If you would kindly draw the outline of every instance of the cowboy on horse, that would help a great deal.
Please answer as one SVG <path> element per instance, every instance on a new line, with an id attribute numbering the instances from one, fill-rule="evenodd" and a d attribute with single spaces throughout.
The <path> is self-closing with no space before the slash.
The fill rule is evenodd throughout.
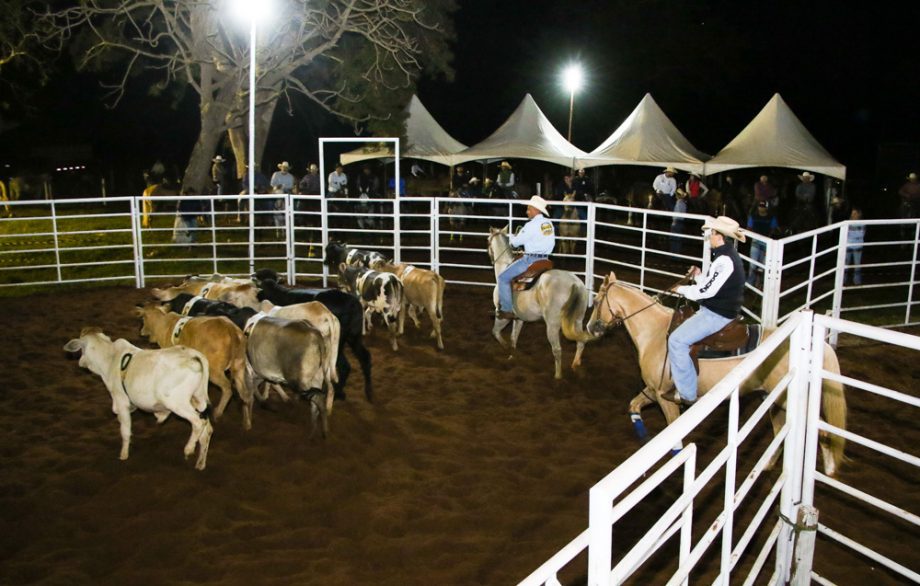
<path id="1" fill-rule="evenodd" d="M 738 223 L 730 217 L 708 218 L 703 227 L 704 234 L 708 233 L 713 259 L 705 276 L 701 278 L 701 270 L 697 267 L 692 267 L 689 276 L 696 280 L 693 284 L 675 286 L 674 291 L 688 299 L 700 302 L 700 310 L 674 330 L 668 338 L 668 351 L 670 356 L 671 372 L 677 391 L 673 394 L 667 394 L 662 397 L 678 404 L 691 405 L 696 401 L 698 377 L 690 353 L 690 347 L 695 343 L 719 331 L 738 316 L 742 307 L 745 281 L 745 274 L 741 258 L 734 246 L 727 238 L 734 239 L 739 242 L 745 242 L 746 238 Z"/>
<path id="2" fill-rule="evenodd" d="M 530 266 L 536 262 L 547 258 L 553 251 L 555 244 L 555 234 L 552 222 L 548 219 L 547 202 L 541 196 L 534 196 L 528 201 L 527 214 L 529 220 L 518 233 L 510 236 L 509 241 L 512 247 L 524 247 L 524 255 L 508 266 L 498 277 L 499 303 L 497 314 L 498 319 L 514 319 L 512 289 L 511 284 L 513 279 L 527 271 Z"/>

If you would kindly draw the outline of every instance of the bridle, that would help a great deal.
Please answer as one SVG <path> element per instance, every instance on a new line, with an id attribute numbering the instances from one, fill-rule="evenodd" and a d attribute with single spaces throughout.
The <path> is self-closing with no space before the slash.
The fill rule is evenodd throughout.
<path id="1" fill-rule="evenodd" d="M 493 257 L 491 245 L 493 239 L 502 234 L 500 231 L 489 235 L 488 240 L 488 252 L 491 264 L 494 266 L 498 261 L 506 255 L 511 254 L 513 259 L 513 250 L 509 242 L 508 248 L 497 257 Z"/>
<path id="2" fill-rule="evenodd" d="M 653 296 L 650 303 L 635 311 L 625 316 L 618 316 L 612 307 L 607 292 L 615 283 L 605 282 L 597 293 L 598 297 L 602 296 L 609 312 L 613 318 L 610 322 L 606 322 L 601 319 L 597 320 L 604 324 L 605 330 L 610 330 L 623 325 L 627 320 L 659 303 L 663 295 L 673 295 L 672 290 L 688 281 L 692 278 L 689 273 L 666 289 Z"/>

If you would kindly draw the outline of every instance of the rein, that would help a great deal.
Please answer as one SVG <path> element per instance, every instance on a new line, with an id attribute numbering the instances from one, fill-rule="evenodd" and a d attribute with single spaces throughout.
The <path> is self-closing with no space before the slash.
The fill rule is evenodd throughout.
<path id="1" fill-rule="evenodd" d="M 607 284 L 598 294 L 603 296 L 608 309 L 613 318 L 611 322 L 604 324 L 607 329 L 618 327 L 623 325 L 625 321 L 659 303 L 662 295 L 672 295 L 671 290 L 689 281 L 692 278 L 689 273 L 664 290 L 660 292 L 651 298 L 652 302 L 628 315 L 621 317 L 616 315 L 610 303 L 607 293 L 611 284 Z"/>
<path id="2" fill-rule="evenodd" d="M 498 236 L 499 234 L 490 235 L 489 240 L 490 245 L 488 250 L 490 258 L 491 263 L 494 267 L 497 262 L 506 255 L 511 254 L 513 259 L 513 250 L 509 242 L 508 248 L 496 257 L 494 259 L 492 256 L 491 243 L 492 239 Z"/>

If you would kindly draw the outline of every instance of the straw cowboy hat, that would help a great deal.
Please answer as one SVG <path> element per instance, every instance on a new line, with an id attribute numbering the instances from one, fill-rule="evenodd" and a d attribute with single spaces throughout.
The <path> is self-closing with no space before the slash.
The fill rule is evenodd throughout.
<path id="1" fill-rule="evenodd" d="M 674 169 L 674 168 L 670 166 L 664 169 L 664 173 L 677 173 L 676 169 Z"/>
<path id="2" fill-rule="evenodd" d="M 714 230 L 725 236 L 733 238 L 740 242 L 745 242 L 746 238 L 737 221 L 725 216 L 720 216 L 717 218 L 709 217 L 704 224 L 703 229 L 709 229 Z"/>
<path id="3" fill-rule="evenodd" d="M 549 215 L 547 210 L 548 202 L 543 198 L 539 196 L 532 196 L 527 203 L 528 207 L 533 207 L 541 212 L 545 215 Z"/>
<path id="4" fill-rule="evenodd" d="M 286 161 L 283 162 L 278 164 L 278 168 L 281 170 L 286 170 L 290 169 L 290 164 Z"/>
<path id="5" fill-rule="evenodd" d="M 507 161 L 502 161 L 500 165 L 501 168 L 506 168 L 510 169 L 512 168 L 511 164 Z"/>
<path id="6" fill-rule="evenodd" d="M 806 171 L 797 177 L 803 181 L 810 182 L 814 180 L 815 176 Z"/>
<path id="7" fill-rule="evenodd" d="M 474 183 L 478 183 L 479 181 L 480 180 L 476 177 L 472 177 L 469 181 L 469 183 L 473 184 Z"/>
<path id="8" fill-rule="evenodd" d="M 912 181 L 916 181 L 918 178 L 918 174 L 914 172 L 911 172 L 907 177 L 908 180 Z"/>
<path id="9" fill-rule="evenodd" d="M 226 162 L 226 158 L 225 160 L 221 155 L 216 155 L 212 160 L 212 162 L 217 163 L 221 163 Z"/>

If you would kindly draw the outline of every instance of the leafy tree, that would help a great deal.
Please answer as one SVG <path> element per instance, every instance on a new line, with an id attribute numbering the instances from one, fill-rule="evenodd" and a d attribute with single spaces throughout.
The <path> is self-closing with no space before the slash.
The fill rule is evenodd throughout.
<path id="1" fill-rule="evenodd" d="M 257 138 L 256 160 L 260 162 L 273 114 L 279 102 L 294 103 L 293 94 L 300 93 L 334 115 L 372 131 L 401 134 L 404 121 L 396 114 L 408 100 L 420 74 L 452 76 L 448 43 L 453 34 L 449 18 L 455 7 L 454 0 L 290 0 L 275 8 L 276 21 L 259 29 L 256 72 Z M 81 67 L 107 72 L 108 105 L 115 106 L 127 90 L 129 80 L 138 75 L 158 75 L 155 90 L 178 86 L 193 90 L 199 96 L 200 132 L 184 174 L 184 185 L 205 185 L 210 163 L 223 133 L 229 131 L 241 176 L 246 154 L 245 128 L 248 115 L 249 39 L 247 27 L 234 22 L 227 0 L 88 0 L 51 5 L 41 17 L 44 47 L 59 50 L 69 49 Z"/>

